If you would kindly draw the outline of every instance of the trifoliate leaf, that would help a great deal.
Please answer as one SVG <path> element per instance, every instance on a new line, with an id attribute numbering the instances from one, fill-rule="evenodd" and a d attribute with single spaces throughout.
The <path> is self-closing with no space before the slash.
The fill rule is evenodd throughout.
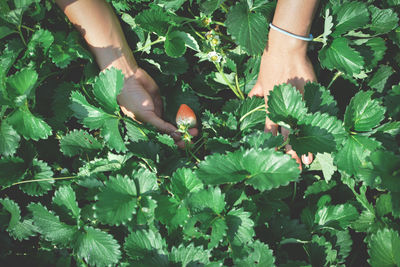
<path id="1" fill-rule="evenodd" d="M 264 49 L 267 40 L 267 36 L 268 30 L 266 18 L 261 14 L 250 11 L 247 4 L 243 2 L 239 2 L 239 3 L 232 7 L 228 13 L 226 21 L 226 25 L 228 32 L 235 40 L 238 44 L 242 47 L 251 55 L 257 55 L 261 54 Z"/>
<path id="2" fill-rule="evenodd" d="M 242 246 L 248 242 L 251 241 L 255 233 L 253 228 L 255 223 L 250 219 L 250 213 L 245 211 L 241 208 L 239 209 L 233 209 L 228 213 L 226 217 L 226 221 L 228 228 L 227 234 L 230 241 L 232 245 L 237 246 Z"/>
<path id="3" fill-rule="evenodd" d="M 173 32 L 168 32 L 166 38 L 164 45 L 165 51 L 168 56 L 175 58 L 181 57 L 186 52 L 186 48 L 185 41 L 186 35 L 184 32 L 180 31 L 171 31 Z"/>
<path id="4" fill-rule="evenodd" d="M 21 217 L 20 213 L 21 213 L 20 209 L 17 203 L 10 199 L 6 198 L 4 199 L 0 199 L 0 205 L 1 203 L 3 209 L 10 213 L 10 219 L 8 223 L 7 229 L 8 231 L 12 231 L 16 225 L 20 222 Z"/>
<path id="5" fill-rule="evenodd" d="M 320 224 L 318 225 L 332 227 L 339 229 L 345 229 L 354 221 L 360 216 L 356 208 L 350 204 L 346 204 L 342 204 L 333 206 L 324 206 L 320 208 L 316 213 L 315 218 L 315 223 Z"/>
<path id="6" fill-rule="evenodd" d="M 53 172 L 46 162 L 40 160 L 34 159 L 31 166 L 28 171 L 24 177 L 24 180 L 32 180 L 49 179 L 44 181 L 34 181 L 27 183 L 22 184 L 19 186 L 22 191 L 31 196 L 41 196 L 51 190 L 54 182 L 53 177 Z"/>
<path id="7" fill-rule="evenodd" d="M 161 255 L 165 255 L 164 247 L 166 246 L 161 236 L 158 232 L 154 232 L 151 230 L 145 231 L 147 230 L 139 230 L 129 234 L 125 241 L 124 245 L 124 249 L 129 257 L 130 257 L 134 260 L 138 260 L 153 256 L 158 254 Z"/>
<path id="8" fill-rule="evenodd" d="M 74 91 L 71 94 L 71 102 L 70 107 L 73 111 L 76 118 L 87 127 L 92 130 L 101 128 L 106 121 L 108 119 L 112 116 L 99 108 L 92 106 L 80 92 Z"/>
<path id="9" fill-rule="evenodd" d="M 9 157 L 7 158 L 5 157 L 0 159 L 0 186 L 1 186 L 5 187 L 10 185 L 23 179 L 24 175 L 26 171 L 26 167 L 23 159 L 18 157 Z"/>
<path id="10" fill-rule="evenodd" d="M 8 124 L 6 120 L 2 120 L 0 127 L 0 155 L 6 156 L 10 156 L 14 154 L 16 151 L 19 145 L 20 137 L 14 129 Z"/>
<path id="11" fill-rule="evenodd" d="M 307 109 L 304 102 L 302 100 L 302 96 L 298 90 L 292 85 L 288 84 L 282 84 L 274 87 L 273 91 L 271 91 L 268 100 L 268 116 L 273 122 L 278 123 L 283 122 L 289 125 L 293 125 L 307 113 Z"/>
<path id="12" fill-rule="evenodd" d="M 102 144 L 95 138 L 87 132 L 83 130 L 74 130 L 62 137 L 60 141 L 60 149 L 63 154 L 67 156 L 73 156 L 78 155 L 84 152 L 90 152 L 95 150 L 99 150 L 102 148 Z"/>
<path id="13" fill-rule="evenodd" d="M 370 255 L 370 259 L 368 261 L 372 267 L 379 267 L 400 266 L 400 256 L 398 252 L 400 251 L 400 238 L 398 232 L 387 228 L 377 231 L 375 234 L 372 234 L 370 241 L 368 244 L 368 254 Z"/>
<path id="14" fill-rule="evenodd" d="M 336 69 L 346 74 L 350 75 L 359 74 L 363 68 L 364 64 L 364 60 L 357 51 L 350 47 L 348 39 L 341 37 L 333 40 L 332 44 L 322 48 L 319 53 L 319 57 L 322 66 L 330 70 Z"/>
<path id="15" fill-rule="evenodd" d="M 344 124 L 347 131 L 355 130 L 356 131 L 369 131 L 373 128 L 379 125 L 379 123 L 383 120 L 385 112 L 385 108 L 379 104 L 378 100 L 371 99 L 373 92 L 371 91 L 360 91 L 352 98 L 349 105 L 347 106 L 344 118 Z"/>
<path id="16" fill-rule="evenodd" d="M 192 243 L 185 247 L 182 243 L 178 248 L 174 247 L 173 247 L 170 254 L 169 255 L 169 261 L 180 266 L 188 266 L 205 265 L 209 263 L 209 258 L 211 257 L 210 252 L 211 251 L 205 250 L 201 247 L 195 247 Z"/>
<path id="17" fill-rule="evenodd" d="M 316 83 L 307 83 L 304 87 L 304 98 L 306 106 L 309 112 L 313 113 L 318 111 L 322 113 L 327 113 L 332 116 L 336 116 L 338 111 L 337 105 L 336 101 L 330 93 L 331 92 L 324 87 Z"/>
<path id="18" fill-rule="evenodd" d="M 348 2 L 340 5 L 334 6 L 333 14 L 336 18 L 335 29 L 332 35 L 336 37 L 342 34 L 351 30 L 355 30 L 366 25 L 369 21 L 369 13 L 366 4 L 361 2 Z"/>
<path id="19" fill-rule="evenodd" d="M 192 193 L 187 200 L 188 201 L 188 205 L 190 209 L 193 213 L 208 212 L 212 212 L 216 214 L 220 214 L 224 210 L 225 206 L 225 195 L 221 193 L 220 187 L 213 187 L 206 190 L 204 189 L 200 191 Z"/>
<path id="20" fill-rule="evenodd" d="M 247 148 L 253 148 L 257 149 L 259 148 L 263 149 L 274 148 L 279 146 L 284 143 L 283 139 L 282 135 L 277 136 L 273 136 L 272 133 L 266 133 L 263 131 L 259 131 L 259 130 L 249 134 L 247 134 L 243 137 L 242 142 Z"/>
<path id="21" fill-rule="evenodd" d="M 300 171 L 296 162 L 288 155 L 275 151 L 275 149 L 261 150 L 257 150 L 253 149 L 247 150 L 242 149 L 234 152 L 228 152 L 226 155 L 216 154 L 209 156 L 199 164 L 199 168 L 197 174 L 204 184 L 218 184 L 239 182 L 245 180 L 247 184 L 251 185 L 255 188 L 261 190 L 269 190 L 287 184 L 292 181 L 296 181 Z"/>
<path id="22" fill-rule="evenodd" d="M 50 241 L 55 244 L 59 244 L 65 246 L 71 243 L 74 239 L 75 235 L 78 231 L 77 227 L 68 225 L 60 221 L 59 217 L 55 215 L 45 207 L 40 204 L 36 203 L 32 203 L 28 205 L 28 209 L 32 212 L 33 216 L 34 225 L 38 227 L 38 230 L 45 239 Z"/>
<path id="23" fill-rule="evenodd" d="M 361 167 L 366 166 L 366 159 L 372 151 L 376 150 L 380 145 L 380 143 L 374 139 L 363 136 L 351 135 L 344 143 L 342 147 L 337 154 L 335 159 L 339 169 L 346 172 L 351 175 L 356 174 L 360 171 Z"/>
<path id="24" fill-rule="evenodd" d="M 163 11 L 164 10 L 160 7 L 154 7 L 153 5 L 153 8 L 141 11 L 136 17 L 135 15 L 135 21 L 139 26 L 147 31 L 151 32 L 155 32 L 157 35 L 161 36 L 165 36 L 167 32 L 171 22 L 171 18 L 169 14 Z"/>
<path id="25" fill-rule="evenodd" d="M 105 185 L 97 196 L 98 201 L 95 206 L 96 212 L 97 217 L 102 223 L 112 225 L 118 225 L 131 219 L 134 213 L 136 212 L 135 209 L 137 205 L 137 192 L 136 187 L 134 181 L 130 179 L 126 176 L 117 175 L 116 177 L 110 177 L 108 181 L 105 182 Z"/>
<path id="26" fill-rule="evenodd" d="M 322 181 L 317 181 L 312 184 L 313 185 L 308 186 L 304 193 L 304 196 L 305 198 L 309 196 L 309 195 L 322 193 L 328 191 L 336 186 L 336 182 L 334 181 L 328 182 L 321 180 Z"/>
<path id="27" fill-rule="evenodd" d="M 59 187 L 57 191 L 54 194 L 54 196 L 52 200 L 54 204 L 67 209 L 71 214 L 74 218 L 78 219 L 80 216 L 80 209 L 77 202 L 75 193 L 71 186 L 67 185 L 69 186 L 63 186 Z"/>
<path id="28" fill-rule="evenodd" d="M 74 249 L 77 253 L 77 257 L 84 259 L 88 265 L 93 266 L 107 266 L 117 264 L 121 256 L 120 246 L 113 236 L 107 233 L 95 228 L 85 226 L 84 232 L 79 233 L 78 237 L 75 243 Z"/>
<path id="29" fill-rule="evenodd" d="M 108 147 L 118 152 L 125 151 L 127 149 L 125 145 L 119 129 L 119 118 L 110 117 L 109 118 L 105 120 L 100 132 L 101 135 L 104 139 Z"/>
<path id="30" fill-rule="evenodd" d="M 7 122 L 21 135 L 27 140 L 32 139 L 36 141 L 40 139 L 47 139 L 52 133 L 51 127 L 43 120 L 33 115 L 27 107 L 23 106 L 14 111 L 14 113 L 7 118 Z"/>
<path id="31" fill-rule="evenodd" d="M 273 252 L 268 246 L 268 245 L 263 243 L 258 240 L 255 241 L 255 242 L 245 246 L 247 256 L 244 257 L 240 259 L 236 259 L 234 260 L 235 264 L 235 266 L 241 267 L 256 266 L 272 266 L 270 267 L 277 266 L 274 264 L 275 260 L 275 257 L 273 256 Z"/>
<path id="32" fill-rule="evenodd" d="M 119 110 L 119 106 L 117 102 L 117 97 L 120 93 L 123 87 L 124 83 L 124 76 L 121 71 L 115 68 L 111 68 L 104 71 L 99 74 L 94 83 L 93 88 L 93 92 L 96 98 L 100 105 L 107 113 L 114 114 L 118 114 Z"/>
<path id="33" fill-rule="evenodd" d="M 250 98 L 246 98 L 241 104 L 239 108 L 239 113 L 240 119 L 239 119 L 241 131 L 245 131 L 249 129 L 256 129 L 263 130 L 265 122 L 266 116 L 265 103 L 263 98 L 254 97 Z"/>
<path id="34" fill-rule="evenodd" d="M 172 175 L 171 180 L 171 190 L 174 195 L 179 199 L 182 200 L 186 198 L 189 193 L 194 192 L 201 190 L 204 186 L 201 181 L 195 174 L 191 169 L 184 168 L 180 168 Z"/>
<path id="35" fill-rule="evenodd" d="M 393 9 L 380 9 L 372 5 L 368 7 L 371 14 L 371 22 L 368 28 L 370 30 L 371 30 L 376 33 L 380 34 L 384 34 L 396 28 L 399 24 L 399 19 L 397 15 L 394 11 Z"/>

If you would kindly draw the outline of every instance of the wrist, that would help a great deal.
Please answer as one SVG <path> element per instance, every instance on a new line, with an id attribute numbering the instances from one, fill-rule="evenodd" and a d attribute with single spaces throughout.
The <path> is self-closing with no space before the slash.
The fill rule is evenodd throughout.
<path id="1" fill-rule="evenodd" d="M 286 35 L 273 29 L 270 29 L 268 37 L 268 41 L 266 49 L 269 52 L 276 54 L 292 56 L 294 55 L 301 56 L 305 57 L 307 52 L 308 41 L 300 40 L 288 35 Z"/>

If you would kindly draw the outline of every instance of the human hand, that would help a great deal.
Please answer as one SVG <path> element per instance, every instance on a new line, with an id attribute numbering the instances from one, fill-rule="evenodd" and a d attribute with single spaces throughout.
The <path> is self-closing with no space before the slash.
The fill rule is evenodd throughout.
<path id="1" fill-rule="evenodd" d="M 137 121 L 149 123 L 156 127 L 160 131 L 171 135 L 180 149 L 181 148 L 185 148 L 185 144 L 183 140 L 181 140 L 181 135 L 175 126 L 161 119 L 163 104 L 159 93 L 159 89 L 156 83 L 147 72 L 138 67 L 134 74 L 127 77 L 125 80 L 124 86 L 118 98 L 119 104 L 123 113 L 129 117 Z M 192 128 L 188 130 L 192 136 L 196 136 L 198 132 L 197 128 Z"/>
<path id="2" fill-rule="evenodd" d="M 268 108 L 268 96 L 270 91 L 273 90 L 274 86 L 284 83 L 288 83 L 294 85 L 303 95 L 304 86 L 307 82 L 317 80 L 311 63 L 306 54 L 295 50 L 291 51 L 283 51 L 279 49 L 266 49 L 262 57 L 258 79 L 255 85 L 249 94 L 250 97 L 257 96 L 264 96 L 266 105 Z M 278 129 L 278 125 L 270 120 L 267 115 L 265 126 L 265 132 L 271 132 L 275 135 L 277 135 Z M 301 159 L 288 143 L 285 148 L 287 154 L 291 155 L 299 165 L 301 170 Z M 302 155 L 301 158 L 303 163 L 309 165 L 313 160 L 313 155 L 309 152 L 308 155 Z M 281 133 L 286 141 L 290 131 L 282 126 Z"/>

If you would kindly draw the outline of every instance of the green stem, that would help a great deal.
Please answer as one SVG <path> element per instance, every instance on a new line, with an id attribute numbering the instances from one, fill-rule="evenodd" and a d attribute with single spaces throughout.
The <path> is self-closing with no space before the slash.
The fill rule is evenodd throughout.
<path id="1" fill-rule="evenodd" d="M 21 27 L 29 31 L 34 32 L 35 30 L 34 29 L 29 27 L 25 25 L 21 25 Z"/>
<path id="2" fill-rule="evenodd" d="M 241 89 L 240 88 L 239 84 L 238 77 L 237 73 L 235 73 L 235 80 L 236 88 L 240 95 L 242 100 L 245 98 L 243 93 Z"/>
<path id="3" fill-rule="evenodd" d="M 319 36 L 315 38 L 314 37 L 312 41 L 314 42 L 318 42 L 325 43 L 324 39 L 323 38 L 323 34 L 319 35 Z"/>
<path id="4" fill-rule="evenodd" d="M 225 24 L 225 23 L 217 21 L 215 21 L 211 22 L 217 25 L 221 25 L 220 26 L 226 27 Z"/>
<path id="5" fill-rule="evenodd" d="M 229 12 L 227 7 L 223 2 L 220 6 L 222 10 L 226 13 L 228 13 Z"/>
<path id="6" fill-rule="evenodd" d="M 18 26 L 18 32 L 22 41 L 25 46 L 27 46 L 27 44 L 24 38 L 21 30 L 21 26 Z"/>
<path id="7" fill-rule="evenodd" d="M 79 177 L 77 176 L 69 176 L 67 177 L 62 177 L 50 178 L 36 179 L 26 180 L 14 183 L 8 186 L 1 189 L 1 191 L 16 185 L 28 183 L 39 182 L 48 181 L 61 180 L 74 179 Z"/>
<path id="8" fill-rule="evenodd" d="M 1 121 L 8 107 L 6 105 L 2 105 L 0 112 L 0 119 Z"/>
<path id="9" fill-rule="evenodd" d="M 327 89 L 329 89 L 336 80 L 338 78 L 343 74 L 341 71 L 338 71 L 334 76 L 328 86 Z"/>
<path id="10" fill-rule="evenodd" d="M 204 40 L 205 39 L 204 35 L 203 35 L 196 30 L 195 30 L 193 26 L 189 24 L 189 26 L 196 35 L 200 37 L 200 38 Z"/>
<path id="11" fill-rule="evenodd" d="M 217 68 L 217 69 L 226 83 L 227 83 L 228 87 L 232 90 L 239 99 L 243 100 L 245 98 L 243 97 L 238 93 L 236 89 L 230 82 L 225 75 L 220 64 L 219 63 L 215 63 L 215 64 Z"/>
<path id="12" fill-rule="evenodd" d="M 261 105 L 251 110 L 245 114 L 240 118 L 239 122 L 241 122 L 248 116 L 257 111 L 265 111 L 265 104 L 264 104 L 262 105 Z"/>
<path id="13" fill-rule="evenodd" d="M 279 150 L 286 146 L 288 143 L 289 145 L 289 136 L 278 148 L 277 146 L 277 150 Z"/>
<path id="14" fill-rule="evenodd" d="M 165 41 L 165 37 L 161 37 L 163 36 L 160 37 L 154 41 L 146 45 L 141 48 L 134 51 L 134 53 L 136 53 L 142 51 L 147 48 L 150 47 L 155 44 Z"/>

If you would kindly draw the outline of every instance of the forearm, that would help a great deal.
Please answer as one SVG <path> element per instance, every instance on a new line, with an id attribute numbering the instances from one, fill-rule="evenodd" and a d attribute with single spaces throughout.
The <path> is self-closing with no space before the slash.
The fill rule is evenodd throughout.
<path id="1" fill-rule="evenodd" d="M 56 0 L 57 3 L 69 19 L 81 33 L 85 39 L 94 55 L 101 70 L 111 67 L 115 67 L 122 70 L 125 76 L 131 76 L 137 71 L 137 64 L 126 40 L 118 20 L 115 14 L 109 5 L 103 0 Z"/>
<path id="2" fill-rule="evenodd" d="M 278 0 L 272 24 L 291 33 L 307 37 L 309 35 L 312 22 L 315 11 L 318 4 L 319 0 Z M 307 41 L 300 40 L 276 31 L 270 28 L 268 46 L 268 50 L 286 52 L 290 52 L 294 51 L 299 54 L 300 53 L 305 55 L 307 47 Z"/>

